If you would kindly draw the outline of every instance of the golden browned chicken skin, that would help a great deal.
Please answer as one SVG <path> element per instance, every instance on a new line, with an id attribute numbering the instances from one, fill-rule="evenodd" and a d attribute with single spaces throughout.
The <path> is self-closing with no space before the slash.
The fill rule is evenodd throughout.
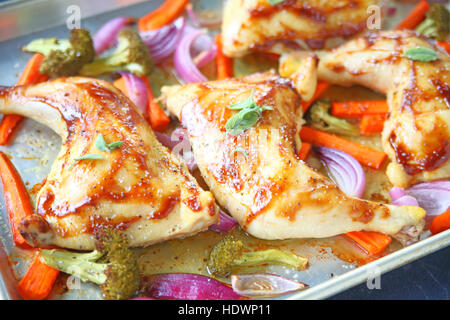
<path id="1" fill-rule="evenodd" d="M 367 26 L 367 20 L 370 14 L 369 7 L 380 4 L 381 0 L 285 0 L 275 5 L 271 5 L 268 0 L 227 0 L 224 7 L 222 30 L 223 48 L 225 54 L 234 57 L 241 56 L 253 50 L 277 53 L 282 53 L 287 50 L 303 48 L 304 40 L 312 48 L 321 48 L 326 44 L 326 40 L 336 38 L 347 38 L 365 30 Z"/>
<path id="2" fill-rule="evenodd" d="M 299 97 L 290 81 L 269 72 L 233 79 L 168 87 L 163 88 L 167 106 L 181 121 L 183 126 L 187 128 L 191 141 L 194 155 L 202 175 L 219 203 L 252 235 L 262 239 L 315 238 L 331 236 L 351 231 L 364 230 L 377 231 L 392 235 L 416 236 L 422 230 L 425 211 L 418 207 L 397 207 L 348 197 L 329 180 L 298 159 L 296 152 L 301 145 L 298 134 L 301 127 L 302 117 Z M 227 134 L 225 124 L 236 111 L 228 109 L 227 106 L 246 100 L 250 95 L 254 89 L 254 101 L 260 106 L 271 106 L 274 110 L 264 111 L 260 120 L 250 129 L 235 136 Z"/>
<path id="3" fill-rule="evenodd" d="M 16 87 L 0 87 L 0 113 L 13 113 L 32 118 L 50 127 L 62 137 L 63 144 L 48 176 L 37 194 L 36 214 L 23 221 L 21 232 L 32 245 L 43 246 L 55 245 L 68 248 L 88 250 L 95 248 L 93 234 L 98 227 L 110 226 L 126 232 L 131 246 L 143 246 L 173 238 L 187 236 L 206 229 L 218 219 L 214 198 L 211 193 L 203 191 L 188 171 L 185 164 L 159 143 L 149 125 L 126 96 L 107 82 L 95 79 L 75 77 L 58 79 L 36 85 Z M 95 144 L 97 137 L 102 134 L 107 143 L 123 141 L 121 148 L 109 151 L 100 151 Z M 104 160 L 87 159 L 75 161 L 76 158 L 87 154 L 97 154 L 103 156 Z"/>
<path id="4" fill-rule="evenodd" d="M 411 31 L 384 31 L 368 34 L 332 50 L 319 54 L 320 60 L 318 70 L 318 78 L 334 84 L 346 86 L 358 84 L 386 94 L 390 110 L 382 134 L 383 148 L 392 160 L 387 169 L 387 174 L 391 182 L 396 186 L 403 187 L 419 182 L 450 178 L 450 56 L 432 41 Z M 413 60 L 404 56 L 406 50 L 415 47 L 431 48 L 437 52 L 438 60 L 429 62 L 422 62 Z"/>

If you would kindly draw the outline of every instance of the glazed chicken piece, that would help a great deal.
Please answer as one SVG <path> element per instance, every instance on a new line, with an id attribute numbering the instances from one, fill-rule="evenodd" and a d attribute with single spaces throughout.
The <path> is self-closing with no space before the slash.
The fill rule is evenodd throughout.
<path id="1" fill-rule="evenodd" d="M 334 84 L 346 86 L 357 84 L 386 94 L 390 110 L 382 134 L 383 148 L 392 160 L 387 169 L 387 175 L 394 186 L 403 187 L 419 182 L 450 178 L 450 57 L 433 42 L 411 31 L 384 31 L 376 33 L 370 33 L 333 50 L 319 54 L 320 61 L 318 71 L 318 78 Z M 437 52 L 437 61 L 423 62 L 412 60 L 404 55 L 405 51 L 417 47 L 429 48 Z"/>
<path id="2" fill-rule="evenodd" d="M 241 56 L 253 50 L 276 53 L 280 54 L 294 49 L 304 49 L 305 43 L 312 48 L 318 49 L 326 45 L 325 41 L 342 38 L 347 38 L 363 31 L 367 28 L 367 21 L 372 12 L 368 8 L 373 5 L 378 5 L 383 1 L 377 0 L 338 0 L 334 1 L 322 0 L 285 0 L 272 6 L 268 0 L 228 0 L 225 4 L 223 12 L 222 34 L 224 54 L 234 57 Z"/>
<path id="3" fill-rule="evenodd" d="M 123 231 L 128 237 L 131 246 L 144 246 L 169 239 L 187 236 L 206 229 L 217 220 L 218 215 L 212 194 L 201 189 L 188 171 L 185 164 L 159 143 L 150 127 L 127 97 L 107 82 L 89 78 L 76 77 L 58 79 L 33 86 L 0 87 L 0 113 L 23 115 L 47 125 L 62 137 L 62 147 L 45 181 L 37 194 L 36 214 L 25 219 L 21 225 L 21 232 L 30 244 L 41 247 L 56 245 L 62 247 L 84 250 L 94 249 L 94 234 L 96 229 L 103 226 L 110 226 Z M 96 142 L 100 134 L 108 144 L 122 140 L 123 145 L 113 150 L 100 150 Z M 74 159 L 94 154 L 101 155 L 104 159 Z"/>
<path id="4" fill-rule="evenodd" d="M 418 207 L 401 207 L 381 204 L 348 197 L 329 180 L 312 169 L 297 157 L 296 152 L 302 144 L 298 138 L 302 122 L 300 100 L 291 82 L 272 73 L 263 73 L 248 76 L 243 78 L 167 87 L 162 88 L 167 106 L 180 120 L 189 133 L 195 158 L 202 175 L 216 199 L 240 224 L 251 235 L 263 239 L 314 238 L 326 237 L 358 230 L 377 231 L 392 235 L 415 236 L 422 230 L 425 211 Z M 237 112 L 226 107 L 247 100 L 253 91 L 253 100 L 257 105 L 273 107 L 273 110 L 263 111 L 260 119 L 253 127 L 237 135 L 228 135 L 225 126 L 231 116 Z"/>

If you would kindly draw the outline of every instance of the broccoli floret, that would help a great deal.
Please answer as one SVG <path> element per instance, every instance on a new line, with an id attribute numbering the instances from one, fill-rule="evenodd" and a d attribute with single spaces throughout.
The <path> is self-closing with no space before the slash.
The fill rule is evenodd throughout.
<path id="1" fill-rule="evenodd" d="M 34 40 L 27 45 L 23 47 L 24 51 L 29 52 L 42 53 L 45 57 L 41 64 L 39 72 L 51 76 L 70 76 L 78 74 L 78 73 L 84 65 L 94 60 L 95 56 L 95 51 L 92 39 L 88 31 L 84 29 L 72 29 L 70 35 L 70 39 L 43 38 Z"/>
<path id="2" fill-rule="evenodd" d="M 41 250 L 41 257 L 44 263 L 63 272 L 74 275 L 85 281 L 89 281 L 100 285 L 104 298 L 108 300 L 117 300 L 128 299 L 134 296 L 139 288 L 140 280 L 140 275 L 136 254 L 128 248 L 128 242 L 125 235 L 116 229 L 108 228 L 103 228 L 96 233 L 96 250 L 89 253 L 76 253 L 64 250 Z"/>
<path id="3" fill-rule="evenodd" d="M 358 135 L 358 129 L 346 121 L 335 117 L 330 114 L 331 103 L 327 100 L 323 99 L 315 102 L 308 111 L 306 117 L 308 124 L 317 129 L 328 132 L 337 134 L 350 135 Z"/>
<path id="4" fill-rule="evenodd" d="M 442 4 L 437 3 L 432 5 L 427 14 L 426 18 L 416 29 L 416 31 L 424 35 L 435 39 L 440 41 L 444 41 L 448 38 L 450 31 L 450 13 L 446 6 Z"/>
<path id="5" fill-rule="evenodd" d="M 207 266 L 209 273 L 215 276 L 226 276 L 231 273 L 232 269 L 237 267 L 252 266 L 264 264 L 281 264 L 290 266 L 297 269 L 303 269 L 306 267 L 308 260 L 292 253 L 283 251 L 276 249 L 271 249 L 249 252 L 244 252 L 244 243 L 240 240 L 230 235 L 225 237 L 214 246 L 209 256 Z"/>
<path id="6" fill-rule="evenodd" d="M 113 73 L 119 71 L 127 71 L 142 76 L 150 73 L 153 64 L 149 52 L 148 48 L 136 31 L 127 28 L 120 31 L 118 38 L 118 44 L 115 50 L 109 55 L 105 57 L 95 59 L 92 63 L 86 65 L 81 69 L 81 74 L 87 76 L 94 76 Z"/>

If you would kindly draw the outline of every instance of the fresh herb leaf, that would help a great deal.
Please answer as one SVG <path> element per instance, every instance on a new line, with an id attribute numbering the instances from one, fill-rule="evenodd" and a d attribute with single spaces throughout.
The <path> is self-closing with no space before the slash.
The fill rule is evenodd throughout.
<path id="1" fill-rule="evenodd" d="M 96 140 L 95 145 L 98 150 L 108 152 L 109 150 L 102 134 L 101 134 L 97 136 Z"/>
<path id="2" fill-rule="evenodd" d="M 84 155 L 74 159 L 74 161 L 70 167 L 71 169 L 78 161 L 87 159 L 92 160 L 105 160 L 105 157 L 101 155 L 97 154 L 86 154 Z"/>
<path id="3" fill-rule="evenodd" d="M 247 108 L 242 110 L 238 113 L 232 116 L 227 122 L 225 126 L 227 133 L 234 136 L 239 134 L 250 128 L 257 123 L 261 115 L 261 111 L 256 108 Z"/>
<path id="4" fill-rule="evenodd" d="M 110 150 L 114 150 L 121 147 L 123 145 L 123 141 L 118 141 L 107 144 L 102 134 L 100 134 L 97 138 L 95 144 L 96 148 L 101 151 L 109 152 Z"/>
<path id="5" fill-rule="evenodd" d="M 422 47 L 414 47 L 416 48 L 411 48 L 407 50 L 404 52 L 404 56 L 412 60 L 424 62 L 428 62 L 437 60 L 438 58 L 437 53 L 433 49 Z"/>
<path id="6" fill-rule="evenodd" d="M 262 112 L 266 110 L 273 110 L 273 108 L 269 106 L 258 106 L 253 99 L 254 89 L 253 89 L 249 98 L 241 102 L 227 107 L 229 109 L 236 110 L 240 110 L 238 113 L 229 118 L 225 126 L 227 133 L 234 136 L 239 134 L 250 128 L 255 124 L 256 124 L 262 115 Z"/>
<path id="7" fill-rule="evenodd" d="M 255 105 L 255 102 L 253 101 L 253 97 L 255 89 L 252 89 L 252 91 L 250 97 L 243 101 L 230 106 L 227 106 L 228 109 L 235 110 L 239 110 L 247 108 L 249 108 Z"/>
<path id="8" fill-rule="evenodd" d="M 84 155 L 74 159 L 76 161 L 85 160 L 83 159 L 99 160 L 103 160 L 106 158 L 102 155 L 98 154 L 86 154 Z"/>
<path id="9" fill-rule="evenodd" d="M 268 1 L 272 6 L 280 3 L 284 1 L 285 0 L 268 0 Z"/>
<path id="10" fill-rule="evenodd" d="M 110 150 L 114 150 L 120 148 L 123 144 L 125 142 L 121 141 L 118 141 L 111 143 L 107 145 L 108 149 Z"/>

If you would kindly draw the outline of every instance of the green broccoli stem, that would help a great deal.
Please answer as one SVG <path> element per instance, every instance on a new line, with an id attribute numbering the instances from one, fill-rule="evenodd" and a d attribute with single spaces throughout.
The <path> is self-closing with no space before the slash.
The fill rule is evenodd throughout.
<path id="1" fill-rule="evenodd" d="M 46 56 L 52 51 L 64 51 L 72 47 L 69 40 L 59 40 L 55 38 L 42 38 L 40 39 L 35 39 L 25 46 L 23 47 L 23 51 L 40 53 Z"/>
<path id="2" fill-rule="evenodd" d="M 95 250 L 89 253 L 77 253 L 61 250 L 56 250 L 41 250 L 40 254 L 42 262 L 58 270 L 78 277 L 83 281 L 89 281 L 100 285 L 106 282 L 106 278 L 105 271 L 107 267 L 107 264 L 99 263 L 95 262 L 104 255 L 100 252 Z"/>
<path id="3" fill-rule="evenodd" d="M 344 135 L 346 133 L 351 135 L 352 134 L 357 134 L 358 130 L 351 124 L 345 120 L 344 119 L 340 119 L 331 115 L 327 113 L 323 113 L 325 114 L 322 114 L 322 118 L 327 124 L 332 125 L 339 129 L 343 131 Z"/>
<path id="4" fill-rule="evenodd" d="M 108 59 L 106 58 L 97 58 L 91 63 L 84 65 L 80 71 L 80 74 L 84 76 L 96 76 L 100 75 L 113 73 L 119 70 L 120 70 L 120 66 L 116 66 L 108 63 Z"/>
<path id="5" fill-rule="evenodd" d="M 424 20 L 416 29 L 417 32 L 424 35 L 428 37 L 435 37 L 437 36 L 437 32 L 436 23 L 431 19 L 428 18 Z"/>
<path id="6" fill-rule="evenodd" d="M 308 261 L 308 259 L 298 256 L 292 253 L 283 251 L 276 249 L 269 249 L 265 250 L 250 252 L 243 252 L 241 256 L 233 261 L 232 266 L 236 267 L 245 266 L 249 266 L 265 264 L 277 264 L 286 265 L 295 268 L 299 270 L 306 268 Z"/>

